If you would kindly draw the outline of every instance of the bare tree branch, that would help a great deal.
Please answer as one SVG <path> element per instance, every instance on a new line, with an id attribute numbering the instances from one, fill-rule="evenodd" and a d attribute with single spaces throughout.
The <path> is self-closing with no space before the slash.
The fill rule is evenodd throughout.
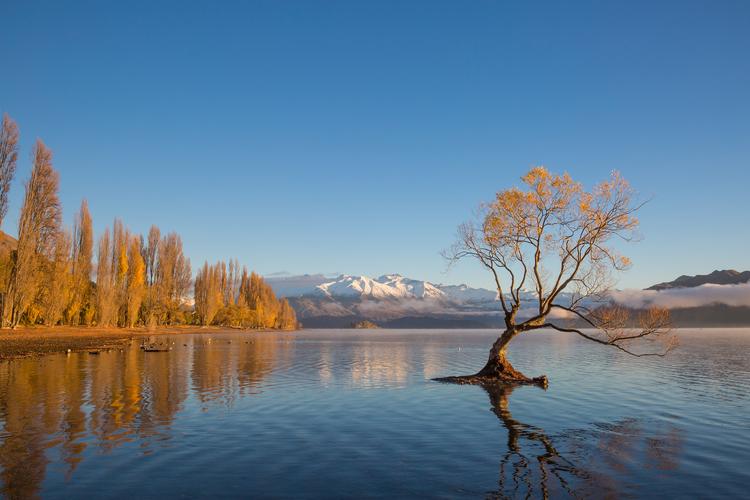
<path id="1" fill-rule="evenodd" d="M 649 310 L 632 317 L 631 311 L 608 304 L 607 294 L 613 284 L 611 273 L 627 269 L 631 263 L 611 244 L 613 240 L 626 242 L 635 240 L 638 221 L 634 214 L 644 204 L 636 202 L 632 187 L 616 172 L 588 192 L 567 174 L 555 175 L 543 167 L 535 167 L 522 177 L 525 189 L 513 188 L 498 192 L 493 202 L 483 205 L 478 223 L 461 225 L 458 241 L 451 254 L 452 261 L 468 257 L 474 258 L 491 271 L 505 316 L 506 330 L 493 346 L 487 366 L 494 360 L 505 367 L 494 372 L 516 373 L 505 358 L 504 352 L 509 342 L 520 333 L 546 328 L 575 333 L 589 340 L 616 348 L 631 355 L 663 355 L 675 346 L 674 337 L 670 335 L 669 314 L 664 310 Z M 577 328 L 562 325 L 550 315 L 554 309 L 563 310 L 599 333 L 591 335 Z M 523 307 L 522 300 L 527 300 L 536 312 L 529 318 L 516 318 Z M 520 293 L 529 276 L 535 292 L 532 296 Z M 642 347 L 658 341 L 663 348 L 646 352 Z M 570 294 L 570 303 L 567 307 L 558 303 L 563 294 Z M 546 269 L 556 270 L 548 276 Z M 509 299 L 503 294 L 507 289 Z"/>

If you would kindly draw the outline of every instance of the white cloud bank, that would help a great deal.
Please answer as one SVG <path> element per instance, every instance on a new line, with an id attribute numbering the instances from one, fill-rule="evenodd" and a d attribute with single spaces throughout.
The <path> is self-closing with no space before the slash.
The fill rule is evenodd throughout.
<path id="1" fill-rule="evenodd" d="M 668 308 L 684 308 L 706 306 L 718 303 L 730 306 L 750 306 L 750 282 L 742 284 L 730 285 L 723 285 L 707 284 L 691 288 L 678 288 L 659 291 L 651 290 L 618 290 L 611 293 L 613 300 L 623 305 L 634 308 L 640 308 L 652 306 Z"/>

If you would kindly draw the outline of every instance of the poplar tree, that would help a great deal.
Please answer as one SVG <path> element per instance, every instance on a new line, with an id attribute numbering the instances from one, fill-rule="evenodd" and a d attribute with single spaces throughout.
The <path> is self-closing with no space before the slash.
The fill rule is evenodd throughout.
<path id="1" fill-rule="evenodd" d="M 4 114 L 0 131 L 0 228 L 7 212 L 8 206 L 8 195 L 15 173 L 18 154 L 18 143 L 19 133 L 16 124 L 8 115 Z M 7 291 L 13 266 L 13 250 L 3 247 L 0 253 L 0 290 Z M 1 294 L 2 306 L 0 310 L 0 317 L 5 309 L 5 295 Z"/>
<path id="2" fill-rule="evenodd" d="M 211 324 L 219 311 L 224 305 L 220 280 L 222 263 L 210 266 L 206 261 L 203 266 L 198 272 L 195 279 L 194 290 L 195 310 L 198 321 L 201 325 L 206 326 Z"/>
<path id="3" fill-rule="evenodd" d="M 0 228 L 8 211 L 8 195 L 15 173 L 18 154 L 18 146 L 19 132 L 16 123 L 6 114 L 4 114 L 0 131 Z"/>
<path id="4" fill-rule="evenodd" d="M 76 217 L 74 229 L 72 256 L 72 282 L 69 301 L 66 313 L 67 322 L 71 325 L 90 324 L 93 308 L 91 301 L 91 283 L 93 248 L 93 225 L 87 202 L 84 198 L 81 204 L 80 210 Z"/>
<path id="5" fill-rule="evenodd" d="M 116 318 L 116 292 L 112 256 L 113 252 L 109 229 L 106 229 L 99 239 L 96 284 L 96 312 L 97 324 L 101 326 L 111 326 L 114 322 Z"/>
<path id="6" fill-rule="evenodd" d="M 0 255 L 0 290 L 5 290 L 0 311 L 2 325 L 34 324 L 40 322 L 50 326 L 57 324 L 115 326 L 132 327 L 139 323 L 173 324 L 188 321 L 191 312 L 185 304 L 193 282 L 189 258 L 185 257 L 181 237 L 173 232 L 163 236 L 157 226 L 151 225 L 147 237 L 131 235 L 120 219 L 115 219 L 112 231 L 108 227 L 98 240 L 95 282 L 92 282 L 94 249 L 93 223 L 87 202 L 83 199 L 71 232 L 61 230 L 61 208 L 58 196 L 59 176 L 52 166 L 52 153 L 39 139 L 33 147 L 31 176 L 25 184 L 25 194 L 20 213 L 17 246 L 7 255 Z M 203 325 L 215 324 L 246 327 L 292 329 L 297 327 L 296 314 L 287 301 L 278 299 L 269 285 L 257 273 L 249 273 L 235 258 L 210 265 L 206 262 L 197 274 L 194 285 L 194 320 Z M 18 136 L 17 125 L 5 114 L 0 131 L 0 225 L 7 211 L 7 194 L 16 169 Z"/>
<path id="7" fill-rule="evenodd" d="M 145 291 L 145 263 L 141 253 L 141 247 L 140 238 L 136 237 L 131 237 L 130 245 L 128 251 L 127 282 L 127 303 L 126 326 L 131 327 L 135 326 L 138 320 L 139 314 Z"/>
<path id="8" fill-rule="evenodd" d="M 159 245 L 155 283 L 157 302 L 157 308 L 160 314 L 160 322 L 167 324 L 173 324 L 180 321 L 180 310 L 184 300 L 189 293 L 192 280 L 190 262 L 183 252 L 182 242 L 180 236 L 173 232 L 161 238 Z"/>
<path id="9" fill-rule="evenodd" d="M 45 325 L 52 326 L 57 325 L 62 319 L 66 304 L 70 298 L 72 280 L 70 254 L 72 238 L 70 232 L 61 230 L 57 234 L 55 238 L 54 249 L 51 259 L 42 259 L 41 264 L 43 270 L 40 288 L 39 303 L 42 321 Z"/>
<path id="10" fill-rule="evenodd" d="M 10 325 L 14 328 L 19 324 L 23 315 L 37 297 L 42 276 L 42 259 L 52 259 L 57 235 L 60 229 L 61 219 L 61 208 L 58 196 L 59 176 L 52 166 L 52 152 L 38 139 L 33 150 L 33 165 L 31 175 L 25 186 L 26 190 L 19 221 L 19 233 L 15 263 L 8 292 L 9 312 Z"/>
<path id="11" fill-rule="evenodd" d="M 275 327 L 282 330 L 295 330 L 298 326 L 298 322 L 296 317 L 296 313 L 286 298 L 285 298 L 280 301 L 280 304 L 278 318 Z"/>
<path id="12" fill-rule="evenodd" d="M 127 286 L 128 264 L 128 254 L 129 234 L 120 219 L 115 219 L 113 226 L 112 255 L 112 267 L 114 280 L 115 296 L 116 324 L 121 326 L 125 326 L 128 307 L 128 293 Z"/>
<path id="13" fill-rule="evenodd" d="M 142 249 L 142 254 L 144 259 L 146 272 L 146 290 L 143 307 L 144 311 L 144 321 L 146 325 L 151 326 L 157 322 L 158 309 L 156 283 L 156 279 L 158 262 L 158 252 L 161 236 L 159 228 L 155 225 L 152 225 L 149 230 L 146 243 Z"/>

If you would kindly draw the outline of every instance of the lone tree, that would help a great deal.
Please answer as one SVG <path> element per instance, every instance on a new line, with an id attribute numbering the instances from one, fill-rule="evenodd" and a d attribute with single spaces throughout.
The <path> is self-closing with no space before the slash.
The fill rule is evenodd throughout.
<path id="1" fill-rule="evenodd" d="M 441 379 L 445 381 L 468 383 L 502 382 L 547 384 L 547 377 L 529 378 L 514 368 L 506 357 L 508 346 L 519 335 L 541 329 L 549 329 L 576 334 L 590 341 L 614 348 L 634 356 L 663 356 L 676 345 L 676 339 L 671 333 L 668 310 L 651 309 L 634 313 L 610 301 L 607 293 L 612 284 L 611 273 L 629 268 L 630 261 L 611 246 L 612 240 L 633 241 L 638 222 L 634 214 L 640 207 L 629 184 L 616 172 L 587 192 L 567 174 L 555 175 L 543 167 L 535 167 L 522 178 L 524 189 L 513 188 L 497 193 L 495 200 L 483 206 L 478 221 L 460 226 L 458 241 L 446 255 L 452 262 L 469 256 L 479 261 L 493 276 L 504 316 L 505 330 L 493 344 L 486 365 L 474 375 Z"/>

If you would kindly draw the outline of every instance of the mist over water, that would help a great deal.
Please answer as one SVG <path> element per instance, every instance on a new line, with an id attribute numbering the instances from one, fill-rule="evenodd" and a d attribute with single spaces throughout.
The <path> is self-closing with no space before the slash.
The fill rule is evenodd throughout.
<path id="1" fill-rule="evenodd" d="M 430 381 L 434 377 L 472 372 L 481 367 L 496 331 L 313 330 L 291 333 L 237 333 L 170 336 L 171 353 L 144 353 L 135 342 L 130 348 L 93 355 L 82 353 L 0 361 L 0 482 L 4 496 L 84 497 L 275 496 L 314 497 L 428 497 L 622 496 L 652 498 L 667 496 L 711 497 L 744 495 L 750 474 L 750 329 L 680 330 L 681 346 L 667 358 L 633 358 L 568 335 L 543 331 L 517 339 L 510 350 L 513 363 L 528 375 L 548 374 L 550 389 L 455 386 Z"/>

